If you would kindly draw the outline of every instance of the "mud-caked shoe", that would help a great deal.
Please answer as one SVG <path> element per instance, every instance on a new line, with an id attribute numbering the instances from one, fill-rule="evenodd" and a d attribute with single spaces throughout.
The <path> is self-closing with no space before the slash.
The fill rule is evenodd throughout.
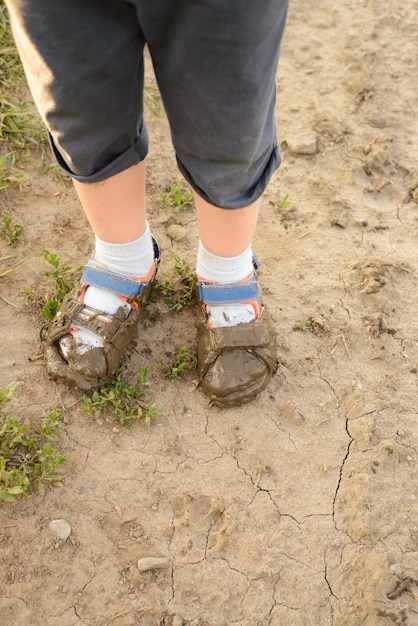
<path id="1" fill-rule="evenodd" d="M 53 379 L 61 381 L 85 391 L 89 391 L 100 388 L 109 382 L 117 371 L 131 342 L 138 336 L 138 322 L 151 295 L 156 279 L 156 275 L 160 259 L 160 250 L 157 242 L 153 239 L 154 261 L 149 276 L 139 279 L 121 276 L 96 262 L 94 257 L 84 266 L 80 284 L 66 296 L 59 311 L 49 327 L 42 335 L 42 340 L 47 371 Z M 85 304 L 84 297 L 87 289 L 92 286 L 115 294 L 121 299 L 121 305 L 112 315 Z M 86 331 L 90 342 L 84 343 L 78 336 L 80 331 Z"/>
<path id="2" fill-rule="evenodd" d="M 248 280 L 230 284 L 215 284 L 198 280 L 198 287 L 200 303 L 197 325 L 198 329 L 198 372 L 201 389 L 214 405 L 221 407 L 230 407 L 239 405 L 249 401 L 265 389 L 277 367 L 276 342 L 276 333 L 270 316 L 261 302 L 261 294 L 255 270 L 259 267 L 255 257 L 254 266 L 254 273 Z M 212 327 L 208 311 L 211 307 L 220 305 L 225 306 L 243 304 L 254 306 L 254 319 L 249 322 L 230 326 Z"/>

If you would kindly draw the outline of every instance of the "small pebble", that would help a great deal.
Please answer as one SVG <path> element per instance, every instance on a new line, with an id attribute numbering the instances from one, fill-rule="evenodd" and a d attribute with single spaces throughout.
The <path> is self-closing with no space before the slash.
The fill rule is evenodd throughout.
<path id="1" fill-rule="evenodd" d="M 369 223 L 367 218 L 357 217 L 359 218 L 355 218 L 354 221 L 355 225 L 362 228 L 366 228 L 369 224 Z"/>
<path id="2" fill-rule="evenodd" d="M 315 132 L 308 132 L 295 135 L 292 137 L 286 139 L 286 142 L 290 151 L 295 154 L 306 155 L 312 155 L 316 153 L 318 149 L 317 142 L 317 136 Z"/>
<path id="3" fill-rule="evenodd" d="M 352 171 L 352 179 L 354 183 L 355 184 L 360 187 L 364 188 L 368 188 L 370 185 L 370 180 L 364 170 L 362 166 L 356 166 Z"/>
<path id="4" fill-rule="evenodd" d="M 347 228 L 348 223 L 349 219 L 347 212 L 343 211 L 333 217 L 331 221 L 332 225 L 338 226 L 339 227 L 343 229 Z"/>
<path id="5" fill-rule="evenodd" d="M 168 559 L 164 557 L 143 557 L 138 560 L 138 566 L 139 570 L 143 572 L 156 569 L 164 569 L 169 567 L 170 563 Z"/>
<path id="6" fill-rule="evenodd" d="M 184 621 L 182 617 L 178 615 L 174 615 L 172 621 L 172 626 L 184 626 Z"/>
<path id="7" fill-rule="evenodd" d="M 401 566 L 397 563 L 396 563 L 390 567 L 391 571 L 398 579 L 401 579 L 402 577 L 402 570 Z"/>
<path id="8" fill-rule="evenodd" d="M 49 522 L 49 527 L 55 534 L 60 540 L 66 541 L 69 537 L 72 531 L 71 525 L 64 519 L 56 519 Z"/>

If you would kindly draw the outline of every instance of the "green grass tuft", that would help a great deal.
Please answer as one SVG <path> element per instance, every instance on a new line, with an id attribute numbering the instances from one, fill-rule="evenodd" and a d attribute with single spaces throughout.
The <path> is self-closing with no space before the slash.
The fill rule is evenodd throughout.
<path id="1" fill-rule="evenodd" d="M 180 284 L 176 285 L 171 281 L 167 279 L 156 284 L 156 290 L 161 292 L 164 298 L 164 301 L 168 307 L 169 311 L 176 312 L 181 310 L 189 304 L 195 301 L 196 297 L 197 279 L 195 274 L 190 268 L 185 260 L 180 258 L 178 255 L 174 255 L 174 265 Z"/>
<path id="2" fill-rule="evenodd" d="M 76 282 L 80 276 L 81 267 L 76 269 L 63 265 L 60 258 L 56 254 L 44 249 L 43 252 L 44 259 L 54 268 L 44 273 L 46 277 L 50 277 L 55 280 L 56 290 L 55 295 L 47 301 L 43 308 L 43 312 L 48 320 L 53 320 L 59 309 L 66 294 L 72 290 Z"/>
<path id="3" fill-rule="evenodd" d="M 112 415 L 115 421 L 126 427 L 132 426 L 133 422 L 139 420 L 143 421 L 148 427 L 152 420 L 159 416 L 158 410 L 154 404 L 149 404 L 146 400 L 148 395 L 153 393 L 148 381 L 148 369 L 144 366 L 138 374 L 135 385 L 128 385 L 122 381 L 120 375 L 115 378 L 110 384 L 97 391 L 90 394 L 83 393 L 83 410 L 97 418 L 104 414 Z"/>
<path id="4" fill-rule="evenodd" d="M 196 351 L 190 350 L 186 347 L 181 347 L 174 359 L 170 362 L 165 362 L 161 360 L 157 362 L 166 377 L 170 380 L 180 380 L 189 370 L 195 370 L 197 366 L 197 356 Z"/>
<path id="5" fill-rule="evenodd" d="M 181 186 L 179 182 L 175 182 L 171 187 L 168 192 L 161 195 L 161 201 L 164 206 L 172 208 L 175 213 L 182 211 L 192 206 L 194 201 L 192 192 L 190 189 L 186 189 Z"/>
<path id="6" fill-rule="evenodd" d="M 41 426 L 38 430 L 31 429 L 19 419 L 8 416 L 3 413 L 3 406 L 11 400 L 19 385 L 15 382 L 10 384 L 5 388 L 0 390 L 0 500 L 13 501 L 16 496 L 27 495 L 35 490 L 40 494 L 44 495 L 47 485 L 61 478 L 62 468 L 66 461 L 65 457 L 59 453 L 52 444 L 58 440 L 57 433 L 60 427 L 60 412 L 56 410 L 51 411 L 43 420 Z"/>

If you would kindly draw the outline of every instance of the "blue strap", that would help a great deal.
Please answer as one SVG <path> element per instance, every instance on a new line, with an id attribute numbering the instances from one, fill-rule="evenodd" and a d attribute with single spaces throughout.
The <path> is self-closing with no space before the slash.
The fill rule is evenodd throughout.
<path id="1" fill-rule="evenodd" d="M 255 274 L 249 281 L 227 284 L 215 284 L 199 282 L 198 285 L 200 300 L 205 304 L 211 305 L 218 304 L 232 304 L 255 301 L 260 302 L 261 293 Z"/>
<path id="2" fill-rule="evenodd" d="M 148 283 L 141 282 L 115 274 L 105 268 L 93 265 L 94 261 L 91 260 L 83 269 L 81 282 L 91 286 L 95 286 L 114 293 L 128 298 L 140 293 Z"/>
<path id="3" fill-rule="evenodd" d="M 92 258 L 83 269 L 81 281 L 82 283 L 98 287 L 103 289 L 128 298 L 141 293 L 144 288 L 148 285 L 149 281 L 143 282 L 137 281 L 133 279 L 116 274 L 104 267 L 100 265 Z M 152 237 L 155 263 L 157 267 L 161 255 L 159 246 L 156 240 Z"/>

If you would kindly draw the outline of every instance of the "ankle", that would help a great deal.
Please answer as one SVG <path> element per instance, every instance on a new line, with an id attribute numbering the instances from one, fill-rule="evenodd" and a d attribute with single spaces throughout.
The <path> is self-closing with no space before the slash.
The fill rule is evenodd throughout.
<path id="1" fill-rule="evenodd" d="M 148 222 L 146 228 L 143 234 L 135 240 L 124 243 L 116 243 L 106 242 L 96 237 L 96 245 L 95 258 L 98 263 L 105 266 L 111 271 L 124 276 L 132 276 L 141 278 L 145 278 L 152 270 L 154 266 L 154 251 L 152 238 Z"/>
<path id="2" fill-rule="evenodd" d="M 215 255 L 207 250 L 200 240 L 199 245 L 196 273 L 199 279 L 203 282 L 209 282 L 221 284 L 229 284 L 242 281 L 251 277 L 254 271 L 253 262 L 253 255 L 251 245 L 248 246 L 243 252 L 236 256 L 232 257 L 223 257 Z"/>

